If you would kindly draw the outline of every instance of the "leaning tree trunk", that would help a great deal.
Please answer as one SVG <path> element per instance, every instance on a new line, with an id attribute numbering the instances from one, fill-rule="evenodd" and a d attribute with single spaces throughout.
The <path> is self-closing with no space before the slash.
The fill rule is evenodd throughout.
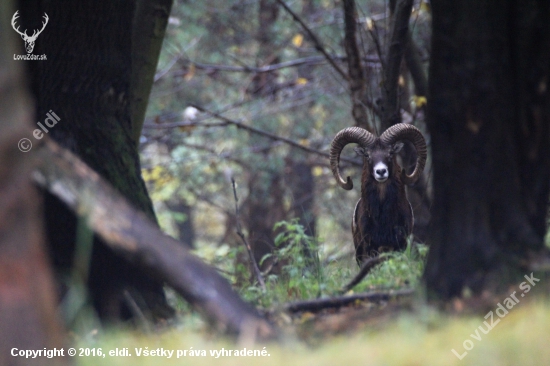
<path id="1" fill-rule="evenodd" d="M 37 103 L 37 120 L 43 120 L 50 109 L 62 119 L 48 132 L 53 138 L 74 152 L 93 169 L 105 178 L 136 206 L 154 220 L 153 208 L 140 174 L 140 164 L 131 122 L 132 30 L 135 1 L 123 0 L 115 2 L 103 0 L 89 2 L 37 1 L 36 6 L 21 6 L 22 20 L 30 23 L 40 19 L 44 12 L 48 14 L 50 22 L 37 41 L 37 54 L 47 54 L 48 61 L 35 61 L 29 65 L 32 76 L 33 89 Z M 94 242 L 88 285 L 91 298 L 101 318 L 124 318 L 131 315 L 123 300 L 129 293 L 145 314 L 149 314 L 154 318 L 167 316 L 171 313 L 165 301 L 162 285 L 117 256 L 97 239 Z M 61 273 L 71 267 L 74 256 L 76 219 L 64 205 L 50 195 L 46 195 L 45 205 L 47 222 L 47 228 L 54 264 Z"/>
<path id="2" fill-rule="evenodd" d="M 550 94 L 548 86 L 550 71 L 550 2 L 510 0 L 497 3 L 486 0 L 434 0 L 432 54 L 430 73 L 429 127 L 431 131 L 434 180 L 434 199 L 431 235 L 431 246 L 425 276 L 428 290 L 444 298 L 457 297 L 466 286 L 475 291 L 496 286 L 490 278 L 498 278 L 502 283 L 519 268 L 520 260 L 543 248 L 546 229 L 550 179 Z"/>

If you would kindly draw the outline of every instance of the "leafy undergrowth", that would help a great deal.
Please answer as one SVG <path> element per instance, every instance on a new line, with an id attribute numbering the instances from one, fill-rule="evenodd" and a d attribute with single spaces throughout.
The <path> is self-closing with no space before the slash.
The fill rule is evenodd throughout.
<path id="1" fill-rule="evenodd" d="M 344 285 L 352 279 L 359 270 L 353 253 L 335 254 L 331 249 L 329 243 L 321 243 L 306 235 L 303 227 L 293 220 L 289 222 L 283 221 L 274 226 L 281 231 L 275 239 L 276 249 L 274 253 L 263 258 L 262 261 L 274 261 L 281 270 L 276 274 L 272 272 L 264 274 L 266 292 L 262 290 L 256 279 L 251 279 L 249 267 L 235 260 L 240 256 L 246 258 L 244 246 L 233 248 L 223 245 L 214 250 L 210 247 L 206 246 L 197 251 L 198 255 L 218 269 L 231 282 L 242 297 L 262 309 L 269 309 L 291 301 L 329 297 L 339 295 Z M 383 254 L 390 257 L 387 261 L 374 268 L 364 280 L 353 289 L 353 293 L 369 291 L 399 289 L 416 286 L 423 270 L 427 249 L 424 245 L 410 242 L 406 251 L 402 253 L 391 253 Z M 308 248 L 309 253 L 321 253 L 317 255 L 307 255 L 303 248 Z"/>

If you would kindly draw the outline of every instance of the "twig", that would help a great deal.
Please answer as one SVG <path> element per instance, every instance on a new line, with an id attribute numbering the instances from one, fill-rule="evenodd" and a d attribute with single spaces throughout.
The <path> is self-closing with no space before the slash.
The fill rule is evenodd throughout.
<path id="1" fill-rule="evenodd" d="M 276 0 L 293 18 L 297 22 L 299 23 L 304 30 L 308 35 L 315 45 L 315 48 L 322 53 L 327 60 L 331 65 L 345 80 L 349 80 L 348 76 L 334 61 L 332 57 L 328 54 L 324 48 L 321 42 L 311 30 L 302 20 L 297 14 L 293 12 L 283 0 Z"/>
<path id="2" fill-rule="evenodd" d="M 388 301 L 393 298 L 404 297 L 414 294 L 414 289 L 405 289 L 403 290 L 385 292 L 377 292 L 363 293 L 349 296 L 345 296 L 326 298 L 288 303 L 284 306 L 284 310 L 291 313 L 304 312 L 304 311 L 313 312 L 318 312 L 327 309 L 334 309 L 350 305 L 358 301 L 363 301 L 367 300 L 371 302 L 377 302 Z"/>
<path id="3" fill-rule="evenodd" d="M 277 266 L 279 262 L 279 258 L 277 257 L 275 257 L 275 258 L 262 273 L 262 276 L 266 276 Z"/>
<path id="4" fill-rule="evenodd" d="M 380 44 L 379 33 L 378 28 L 375 21 L 371 20 L 372 23 L 367 24 L 367 28 L 375 45 L 377 52 L 378 55 L 381 61 L 383 71 L 386 70 L 386 61 L 384 58 L 384 54 L 382 51 L 381 42 Z"/>
<path id="5" fill-rule="evenodd" d="M 389 259 L 388 255 L 383 257 L 377 256 L 379 257 L 370 258 L 363 263 L 360 272 L 343 288 L 342 293 L 345 293 L 349 291 L 358 284 L 359 284 L 364 277 L 377 265 Z"/>
<path id="6" fill-rule="evenodd" d="M 236 220 L 236 224 L 237 228 L 236 232 L 243 242 L 244 243 L 248 253 L 251 265 L 253 269 L 255 275 L 264 293 L 267 290 L 263 278 L 253 254 L 252 250 L 245 236 L 242 232 L 242 229 L 239 221 L 240 213 L 239 214 L 238 200 L 235 181 L 233 177 L 231 179 L 233 190 L 235 202 Z"/>
<path id="7" fill-rule="evenodd" d="M 312 56 L 293 60 L 257 67 L 247 66 L 240 66 L 217 64 L 198 63 L 191 61 L 186 61 L 193 64 L 196 69 L 217 71 L 232 72 L 259 73 L 265 73 L 287 68 L 305 65 L 316 65 L 323 64 L 327 61 L 325 56 Z M 368 64 L 380 64 L 381 62 L 380 58 L 376 57 L 365 57 L 360 60 Z M 346 56 L 333 55 L 330 59 L 344 62 L 348 60 Z"/>
<path id="8" fill-rule="evenodd" d="M 292 140 L 270 133 L 228 118 L 215 112 L 209 111 L 197 105 L 192 105 L 202 112 L 206 113 L 225 122 L 224 124 L 219 124 L 216 126 L 233 125 L 238 128 L 246 130 L 252 133 L 258 134 L 276 141 L 281 141 L 287 144 L 300 149 L 304 151 L 326 157 L 329 157 L 329 153 L 310 148 Z M 356 160 L 343 157 L 340 159 L 355 166 L 362 166 L 362 163 Z M 180 123 L 176 124 L 172 123 L 170 128 L 179 127 Z M 200 124 L 198 122 L 195 126 L 208 126 L 211 124 Z M 189 124 L 185 124 L 187 127 Z"/>

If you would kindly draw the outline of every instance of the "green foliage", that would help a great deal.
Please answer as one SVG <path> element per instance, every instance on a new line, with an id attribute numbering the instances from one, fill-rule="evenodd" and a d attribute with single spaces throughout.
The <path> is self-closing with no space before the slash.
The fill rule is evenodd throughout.
<path id="1" fill-rule="evenodd" d="M 244 299 L 259 307 L 267 308 L 288 302 L 337 295 L 359 270 L 352 253 L 336 260 L 331 259 L 333 253 L 326 250 L 327 245 L 307 235 L 303 226 L 299 224 L 297 219 L 277 223 L 274 228 L 277 233 L 275 240 L 276 247 L 273 253 L 266 255 L 259 264 L 265 261 L 274 261 L 280 268 L 280 274 L 275 274 L 271 271 L 263 276 L 267 291 L 262 290 L 250 270 L 250 266 L 234 260 L 239 256 L 244 254 L 244 246 L 235 247 L 223 246 L 213 251 L 207 246 L 197 250 L 197 254 L 218 268 L 222 274 L 237 285 L 237 290 Z M 373 269 L 369 274 L 352 292 L 359 292 L 392 289 L 409 288 L 418 285 L 424 266 L 427 249 L 425 245 L 414 243 L 410 240 L 406 252 L 387 253 L 391 258 Z M 238 278 L 250 279 L 242 284 L 236 282 Z"/>

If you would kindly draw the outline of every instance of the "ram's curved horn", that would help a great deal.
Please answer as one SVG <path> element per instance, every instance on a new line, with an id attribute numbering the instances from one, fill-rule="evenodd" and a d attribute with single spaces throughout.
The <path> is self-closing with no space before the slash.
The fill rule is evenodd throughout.
<path id="1" fill-rule="evenodd" d="M 421 132 L 415 127 L 409 124 L 400 123 L 392 126 L 385 131 L 380 137 L 381 142 L 386 145 L 391 145 L 397 142 L 397 141 L 406 140 L 410 141 L 414 146 L 417 153 L 417 158 L 415 168 L 411 175 L 403 174 L 403 184 L 413 184 L 417 180 L 424 169 L 427 157 L 427 148 L 425 140 Z"/>
<path id="2" fill-rule="evenodd" d="M 369 146 L 375 142 L 376 138 L 371 132 L 359 127 L 349 127 L 342 130 L 336 135 L 331 144 L 330 155 L 330 165 L 333 175 L 341 187 L 347 190 L 351 190 L 353 187 L 353 183 L 350 177 L 348 176 L 346 181 L 343 180 L 340 174 L 339 167 L 340 154 L 345 146 L 350 143 L 356 143 L 364 148 Z"/>

